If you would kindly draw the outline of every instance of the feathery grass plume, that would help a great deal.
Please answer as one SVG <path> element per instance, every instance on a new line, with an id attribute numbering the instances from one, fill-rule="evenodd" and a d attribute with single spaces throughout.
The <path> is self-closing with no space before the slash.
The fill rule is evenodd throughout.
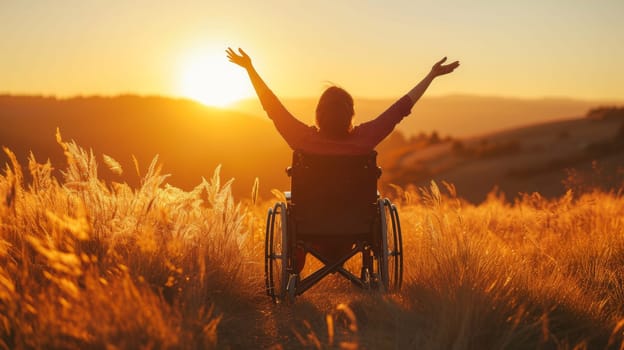
<path id="1" fill-rule="evenodd" d="M 133 154 L 132 153 L 132 158 L 136 173 L 139 178 L 141 177 L 141 175 L 139 163 L 135 155 Z"/>
<path id="2" fill-rule="evenodd" d="M 389 184 L 390 187 L 394 190 L 396 194 L 396 198 L 399 200 L 401 200 L 405 201 L 406 204 L 412 204 L 406 201 L 407 198 L 404 196 L 406 191 L 400 186 L 399 186 L 395 184 Z"/>
<path id="3" fill-rule="evenodd" d="M 256 205 L 258 199 L 259 187 L 259 178 L 257 177 L 255 177 L 254 182 L 252 187 L 251 196 L 251 201 L 252 205 Z"/>
<path id="4" fill-rule="evenodd" d="M 68 162 L 68 164 L 70 164 L 74 161 L 72 152 L 70 152 L 68 146 L 67 148 L 67 143 L 65 143 L 62 139 L 62 137 L 60 131 L 60 127 L 59 129 L 57 126 L 55 135 L 56 141 L 61 147 Z"/>
<path id="5" fill-rule="evenodd" d="M 284 193 L 281 191 L 277 189 L 271 189 L 271 192 L 276 200 L 283 202 L 286 202 L 286 198 Z"/>
<path id="6" fill-rule="evenodd" d="M 457 193 L 455 185 L 447 182 L 448 181 L 442 181 L 442 183 L 449 193 L 449 194 L 451 197 L 452 198 L 457 198 Z"/>
<path id="7" fill-rule="evenodd" d="M 63 142 L 68 163 L 68 168 L 64 171 L 60 172 L 64 175 L 65 182 L 70 183 L 88 185 L 101 185 L 97 171 L 97 164 L 93 150 L 86 151 L 77 145 L 73 140 L 69 142 Z"/>
<path id="8" fill-rule="evenodd" d="M 9 159 L 10 165 L 6 163 L 6 182 L 4 186 L 5 190 L 5 202 L 7 207 L 15 210 L 15 205 L 16 201 L 21 195 L 23 183 L 23 175 L 21 167 L 14 153 L 8 148 L 3 146 L 3 150 Z"/>
<path id="9" fill-rule="evenodd" d="M 119 163 L 113 158 L 105 154 L 102 154 L 104 163 L 108 166 L 109 170 L 115 174 L 116 175 L 122 175 L 123 171 L 121 164 Z"/>
<path id="10" fill-rule="evenodd" d="M 31 151 L 28 158 L 28 168 L 32 179 L 29 185 L 32 192 L 38 193 L 49 190 L 53 186 L 57 184 L 55 179 L 52 175 L 53 168 L 49 159 L 43 164 L 37 162 L 33 153 Z"/>
<path id="11" fill-rule="evenodd" d="M 220 173 L 221 167 L 221 163 L 214 169 L 213 175 L 209 181 L 202 177 L 202 183 L 207 195 L 208 203 L 215 208 L 219 208 L 219 206 L 227 204 L 227 199 L 230 187 L 234 180 L 235 179 L 230 179 L 221 187 Z"/>
<path id="12" fill-rule="evenodd" d="M 431 180 L 430 185 L 428 190 L 425 188 L 421 188 L 420 190 L 423 200 L 429 205 L 433 207 L 439 208 L 442 204 L 442 197 L 441 193 L 437 184 L 434 180 Z"/>
<path id="13" fill-rule="evenodd" d="M 5 206 L 2 206 L 3 212 L 6 205 L 7 208 L 14 208 L 15 198 L 16 198 L 17 186 L 14 180 L 14 175 L 13 177 L 12 172 L 7 165 L 6 174 L 7 182 L 3 183 L 4 201 Z"/>
<path id="14" fill-rule="evenodd" d="M 14 176 L 14 180 L 17 186 L 17 187 L 21 187 L 23 183 L 23 179 L 24 179 L 22 170 L 21 166 L 18 161 L 16 155 L 8 148 L 4 146 L 3 145 L 3 150 L 9 159 L 10 163 L 12 167 Z"/>

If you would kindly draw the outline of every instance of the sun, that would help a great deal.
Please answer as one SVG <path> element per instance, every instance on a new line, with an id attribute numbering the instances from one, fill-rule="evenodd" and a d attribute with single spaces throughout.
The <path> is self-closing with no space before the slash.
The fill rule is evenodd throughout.
<path id="1" fill-rule="evenodd" d="M 228 61 L 224 52 L 222 53 L 210 52 L 197 52 L 187 56 L 182 62 L 180 67 L 179 86 L 179 93 L 183 96 L 193 99 L 206 105 L 218 107 L 226 107 L 239 100 L 252 96 L 254 92 L 250 82 L 244 70 Z"/>

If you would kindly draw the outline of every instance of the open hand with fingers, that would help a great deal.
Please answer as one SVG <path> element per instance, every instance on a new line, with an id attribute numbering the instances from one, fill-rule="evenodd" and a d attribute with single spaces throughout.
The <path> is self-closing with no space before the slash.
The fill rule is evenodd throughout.
<path id="1" fill-rule="evenodd" d="M 226 51 L 229 61 L 234 63 L 246 69 L 250 68 L 252 67 L 251 58 L 240 48 L 238 48 L 239 54 L 238 54 L 232 49 L 228 47 Z"/>
<path id="2" fill-rule="evenodd" d="M 443 63 L 447 60 L 447 57 L 444 57 L 433 66 L 431 70 L 431 74 L 435 77 L 453 72 L 459 65 L 459 61 L 455 61 L 449 64 L 444 65 Z"/>

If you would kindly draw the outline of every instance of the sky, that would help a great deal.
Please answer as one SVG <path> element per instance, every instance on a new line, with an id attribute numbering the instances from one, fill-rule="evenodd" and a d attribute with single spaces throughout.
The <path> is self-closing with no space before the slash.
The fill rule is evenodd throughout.
<path id="1" fill-rule="evenodd" d="M 189 97 L 224 94 L 237 99 L 254 94 L 243 70 L 227 62 L 224 51 L 228 46 L 244 48 L 269 86 L 281 97 L 316 97 L 330 84 L 340 85 L 359 98 L 385 98 L 401 96 L 417 83 L 442 56 L 461 61 L 461 65 L 453 74 L 436 79 L 426 94 L 430 96 L 465 94 L 529 98 L 558 97 L 599 100 L 622 100 L 624 96 L 624 20 L 624 1 L 620 0 L 526 0 L 374 1 L 370 0 L 352 1 L 327 0 L 307 1 L 223 1 L 1 0 L 0 9 L 0 93 L 54 95 L 58 96 L 135 94 Z"/>

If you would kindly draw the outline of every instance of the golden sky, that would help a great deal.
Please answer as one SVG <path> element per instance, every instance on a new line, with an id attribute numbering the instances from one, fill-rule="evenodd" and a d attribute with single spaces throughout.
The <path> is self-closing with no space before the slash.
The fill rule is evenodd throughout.
<path id="1" fill-rule="evenodd" d="M 390 1 L 305 1 L 199 1 L 1 0 L 0 8 L 0 93 L 57 95 L 61 96 L 128 93 L 188 96 L 203 91 L 214 95 L 227 90 L 230 95 L 242 97 L 253 93 L 243 72 L 226 61 L 224 50 L 227 46 L 242 47 L 250 54 L 259 72 L 278 95 L 284 97 L 317 96 L 330 82 L 345 88 L 357 97 L 398 97 L 418 82 L 436 60 L 446 55 L 463 63 L 457 71 L 436 81 L 427 93 L 431 96 L 457 93 L 521 97 L 569 97 L 587 99 L 621 99 L 624 95 L 624 20 L 624 0 L 556 0 Z"/>

